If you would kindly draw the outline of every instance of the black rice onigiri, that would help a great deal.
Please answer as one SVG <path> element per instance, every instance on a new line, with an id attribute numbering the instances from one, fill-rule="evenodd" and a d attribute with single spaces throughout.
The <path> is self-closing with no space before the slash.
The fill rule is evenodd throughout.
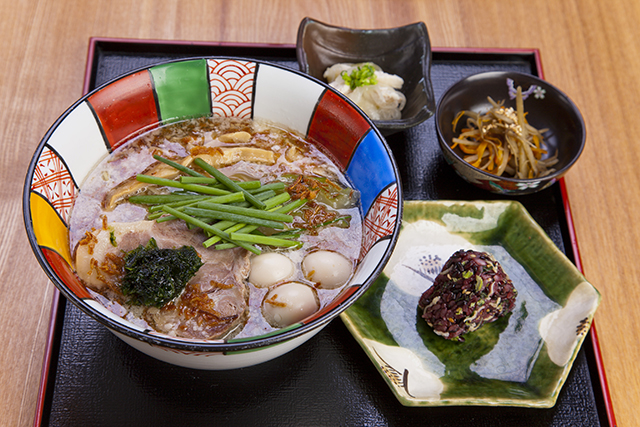
<path id="1" fill-rule="evenodd" d="M 494 257 L 488 253 L 469 250 L 459 250 L 448 259 L 431 287 L 424 292 L 419 301 L 419 307 L 422 311 L 422 316 L 435 333 L 449 340 L 465 341 L 462 335 L 476 330 L 486 323 L 492 322 L 512 311 L 514 307 L 517 294 L 512 282 Z"/>

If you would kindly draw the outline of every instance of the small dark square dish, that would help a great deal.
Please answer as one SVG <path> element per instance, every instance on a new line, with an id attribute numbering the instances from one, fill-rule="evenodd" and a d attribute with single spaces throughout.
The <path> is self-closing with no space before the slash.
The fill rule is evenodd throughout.
<path id="1" fill-rule="evenodd" d="M 337 63 L 351 63 L 372 62 L 378 65 L 386 72 L 400 76 L 405 81 L 402 90 L 406 98 L 406 103 L 400 120 L 374 120 L 374 124 L 380 129 L 383 134 L 388 135 L 418 125 L 432 116 L 435 111 L 435 100 L 430 76 L 431 58 L 430 42 L 426 26 L 421 22 L 395 28 L 367 30 L 351 29 L 328 25 L 307 17 L 303 19 L 299 27 L 297 41 L 297 58 L 301 71 L 323 81 L 323 73 L 329 67 Z"/>

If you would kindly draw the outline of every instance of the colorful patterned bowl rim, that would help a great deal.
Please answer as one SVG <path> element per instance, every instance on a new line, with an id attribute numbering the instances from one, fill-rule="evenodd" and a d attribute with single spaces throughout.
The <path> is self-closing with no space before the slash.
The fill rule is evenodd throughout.
<path id="1" fill-rule="evenodd" d="M 38 145 L 28 168 L 23 191 L 23 217 L 29 241 L 39 263 L 49 278 L 63 295 L 91 317 L 116 332 L 153 345 L 187 351 L 218 352 L 234 352 L 269 347 L 314 331 L 327 324 L 360 297 L 382 270 L 390 257 L 396 242 L 402 218 L 402 192 L 400 176 L 391 150 L 377 128 L 350 100 L 324 83 L 297 70 L 260 60 L 220 56 L 222 57 L 198 57 L 168 61 L 142 67 L 111 80 L 83 96 L 64 112 L 49 129 Z M 160 92 L 163 86 L 171 85 L 168 76 L 176 70 L 190 72 L 189 66 L 205 66 L 211 115 L 215 95 L 212 78 L 214 65 L 226 62 L 238 62 L 252 72 L 253 90 L 250 101 L 250 118 L 254 114 L 261 96 L 273 96 L 292 83 L 302 90 L 313 88 L 317 97 L 311 103 L 306 135 L 313 139 L 312 132 L 322 135 L 336 126 L 326 120 L 328 114 L 341 113 L 344 127 L 350 132 L 360 132 L 360 136 L 347 153 L 336 161 L 359 190 L 363 190 L 362 223 L 373 223 L 369 230 L 369 243 L 365 242 L 354 278 L 336 300 L 311 318 L 273 333 L 249 339 L 222 341 L 210 341 L 178 339 L 133 328 L 87 303 L 97 304 L 87 293 L 68 287 L 69 282 L 79 283 L 70 265 L 70 254 L 66 259 L 60 252 L 69 251 L 65 215 L 71 207 L 73 198 L 63 199 L 61 194 L 68 189 L 58 189 L 58 199 L 52 201 L 44 187 L 56 180 L 53 185 L 71 187 L 72 196 L 77 189 L 71 168 L 51 144 L 56 144 L 57 133 L 67 131 L 69 117 L 84 109 L 94 121 L 106 150 L 116 149 L 121 137 L 108 134 L 115 129 L 103 129 L 110 118 L 98 104 L 107 103 L 101 96 L 126 81 L 145 75 L 150 75 L 151 84 L 156 107 L 161 110 Z M 55 160 L 62 169 L 50 171 L 55 176 L 44 176 L 42 164 Z M 178 116 L 162 115 L 158 111 L 155 126 L 174 120 L 178 120 Z M 366 163 L 376 161 L 377 174 L 372 174 Z M 274 76 L 286 77 L 283 84 L 273 81 Z M 152 122 L 138 128 L 139 132 L 154 126 Z M 81 166 L 89 171 L 98 161 Z M 65 152 L 67 156 L 76 156 L 75 150 Z M 265 80 L 260 81 L 261 73 L 265 74 Z"/>

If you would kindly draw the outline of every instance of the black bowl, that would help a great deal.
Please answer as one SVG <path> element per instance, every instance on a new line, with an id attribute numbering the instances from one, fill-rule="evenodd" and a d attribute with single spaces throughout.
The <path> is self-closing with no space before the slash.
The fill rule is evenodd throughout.
<path id="1" fill-rule="evenodd" d="M 494 193 L 516 195 L 537 192 L 553 184 L 570 169 L 582 153 L 586 138 L 586 131 L 583 119 L 577 107 L 564 93 L 545 81 L 531 75 L 514 72 L 487 72 L 470 76 L 457 82 L 445 92 L 438 104 L 435 121 L 441 149 L 446 160 L 462 178 L 476 186 Z M 557 152 L 558 163 L 553 166 L 556 171 L 540 178 L 520 179 L 494 175 L 479 169 L 464 161 L 458 148 L 451 149 L 452 139 L 460 134 L 460 124 L 455 132 L 451 123 L 461 110 L 484 112 L 492 107 L 486 97 L 490 97 L 497 102 L 504 100 L 504 106 L 515 108 L 515 88 L 521 85 L 525 99 L 524 108 L 529 123 L 539 129 L 548 129 L 544 136 L 548 157 Z"/>
<path id="2" fill-rule="evenodd" d="M 297 57 L 300 70 L 324 82 L 323 73 L 327 68 L 337 63 L 350 63 L 373 62 L 380 66 L 385 72 L 397 75 L 403 78 L 404 82 L 402 89 L 407 101 L 400 120 L 373 120 L 374 124 L 386 135 L 412 127 L 430 118 L 435 111 L 435 99 L 430 78 L 431 56 L 430 42 L 426 26 L 421 22 L 391 29 L 360 30 L 331 26 L 307 17 L 303 19 L 299 27 L 297 41 Z"/>

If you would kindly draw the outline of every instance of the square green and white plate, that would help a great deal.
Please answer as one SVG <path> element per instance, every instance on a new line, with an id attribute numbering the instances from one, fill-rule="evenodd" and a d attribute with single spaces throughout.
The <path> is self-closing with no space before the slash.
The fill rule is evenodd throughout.
<path id="1" fill-rule="evenodd" d="M 383 272 L 366 293 L 351 307 L 341 314 L 343 321 L 375 365 L 399 401 L 406 406 L 440 406 L 463 405 L 543 407 L 553 407 L 589 328 L 601 296 L 550 239 L 519 202 L 509 201 L 483 202 L 449 201 L 407 201 L 404 205 L 403 223 L 397 245 Z M 518 292 L 515 308 L 512 313 L 465 336 L 465 342 L 451 342 L 435 334 L 421 317 L 417 307 L 420 295 L 430 287 L 445 261 L 458 249 L 471 249 L 491 253 L 502 265 Z"/>

